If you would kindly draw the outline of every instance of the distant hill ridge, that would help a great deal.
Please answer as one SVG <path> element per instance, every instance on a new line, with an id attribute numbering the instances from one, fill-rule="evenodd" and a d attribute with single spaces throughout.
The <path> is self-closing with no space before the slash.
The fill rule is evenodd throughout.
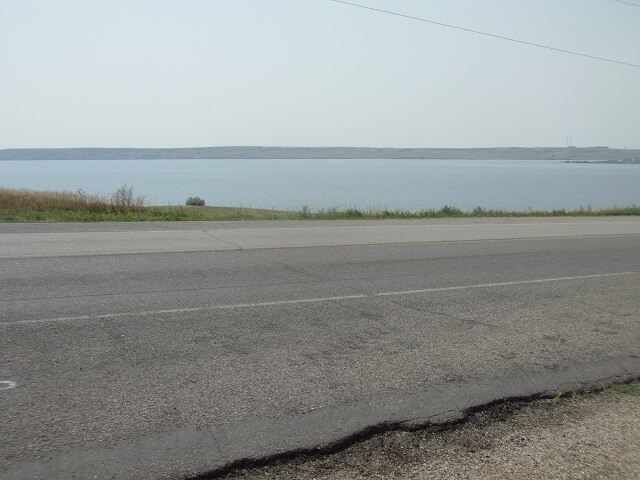
<path id="1" fill-rule="evenodd" d="M 0 150 L 0 160 L 110 160 L 143 159 L 501 159 L 524 160 L 622 161 L 640 158 L 640 149 L 611 149 L 607 147 L 545 147 L 529 148 L 515 147 L 493 148 L 383 148 L 361 147 L 271 147 L 249 146 L 223 146 L 219 147 L 178 148 L 62 148 L 8 149 Z"/>

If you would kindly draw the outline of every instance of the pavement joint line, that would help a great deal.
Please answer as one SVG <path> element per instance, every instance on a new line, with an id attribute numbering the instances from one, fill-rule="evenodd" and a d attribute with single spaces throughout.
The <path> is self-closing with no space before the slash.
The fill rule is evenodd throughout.
<path id="1" fill-rule="evenodd" d="M 108 252 L 64 253 L 53 254 L 0 256 L 0 260 L 16 260 L 50 258 L 60 258 L 102 256 L 135 255 L 168 254 L 220 252 L 243 252 L 257 250 L 278 250 L 324 248 L 382 247 L 387 246 L 410 246 L 440 244 L 479 243 L 485 242 L 522 241 L 565 240 L 588 238 L 586 239 L 640 236 L 640 233 L 619 233 L 615 234 L 600 234 L 547 236 L 535 237 L 505 238 L 472 239 L 458 240 L 441 240 L 398 242 L 364 243 L 325 245 L 304 245 L 282 246 L 256 247 L 213 248 L 201 249 L 167 250 L 112 251 Z M 231 245 L 236 245 L 226 240 L 219 240 Z"/>
<path id="2" fill-rule="evenodd" d="M 637 223 L 638 220 L 634 217 L 626 221 L 610 220 L 580 222 L 581 217 L 572 217 L 577 219 L 573 222 L 551 222 L 547 221 L 519 223 L 446 223 L 409 225 L 405 224 L 387 225 L 380 223 L 373 225 L 331 225 L 321 224 L 316 226 L 295 224 L 276 227 L 259 227 L 221 228 L 212 230 L 216 232 L 270 230 L 314 230 L 327 228 L 338 229 L 370 229 L 389 228 L 393 229 L 402 228 L 432 228 L 451 227 L 456 228 L 479 227 L 525 227 L 532 226 L 536 227 L 543 226 L 596 226 L 620 224 L 627 225 Z M 173 233 L 183 231 L 199 231 L 205 233 L 211 231 L 199 228 L 189 229 L 176 227 L 172 228 L 163 225 L 164 229 L 154 230 L 101 230 L 82 232 L 36 232 L 32 234 L 54 234 L 71 235 L 81 233 L 127 233 L 134 232 Z M 385 222 L 385 219 L 372 219 L 363 221 Z M 429 219 L 399 219 L 403 220 L 431 220 Z M 325 220 L 311 220 L 315 222 L 325 222 Z M 30 232 L 18 232 L 18 234 L 27 234 Z M 13 236 L 16 232 L 7 232 Z M 343 220 L 327 220 L 330 222 Z M 126 225 L 132 225 L 126 221 Z M 537 217 L 528 217 L 534 219 Z"/>
<path id="3" fill-rule="evenodd" d="M 212 234 L 211 231 L 203 230 L 202 229 L 202 233 L 203 233 L 207 236 L 213 239 L 226 244 L 231 245 L 233 250 L 238 250 L 242 251 L 244 249 L 239 245 L 234 243 L 228 240 L 224 240 L 217 237 Z"/>
<path id="4" fill-rule="evenodd" d="M 637 275 L 640 272 L 630 271 L 586 275 L 515 281 L 431 288 L 414 290 L 336 296 L 262 302 L 214 305 L 206 307 L 199 307 L 175 309 L 141 311 L 137 312 L 133 311 L 93 315 L 86 315 L 50 318 L 32 319 L 0 322 L 0 326 L 13 326 L 17 325 L 90 320 L 101 320 L 134 316 L 141 316 L 190 313 L 223 310 L 289 305 L 369 298 L 429 293 L 508 286 L 512 286 L 587 279 Z"/>
<path id="5" fill-rule="evenodd" d="M 542 222 L 520 223 L 463 223 L 465 224 L 449 223 L 436 224 L 430 225 L 426 224 L 418 225 L 359 225 L 331 226 L 331 228 L 338 229 L 370 229 L 389 228 L 393 229 L 400 228 L 431 228 L 452 227 L 456 228 L 477 227 L 524 227 L 531 226 L 535 227 L 546 226 L 598 226 L 616 224 L 623 224 L 627 225 L 635 223 L 635 220 L 624 221 L 578 222 Z M 293 229 L 300 230 L 314 230 L 328 228 L 324 225 L 314 226 L 300 226 L 292 225 L 281 227 L 267 227 L 267 229 L 274 230 L 289 230 Z M 264 228 L 241 228 L 236 230 L 248 231 L 255 230 L 264 230 Z M 219 231 L 230 231 L 231 229 L 221 230 Z"/>
<path id="6" fill-rule="evenodd" d="M 264 258 L 251 253 L 251 249 L 246 249 L 240 245 L 235 243 L 228 240 L 224 240 L 215 236 L 209 231 L 204 231 L 205 234 L 210 237 L 221 242 L 231 245 L 244 254 L 265 264 L 271 263 L 293 272 L 315 277 L 321 280 L 326 281 L 327 279 L 317 274 L 294 268 L 290 265 L 285 263 L 273 260 L 268 260 Z"/>

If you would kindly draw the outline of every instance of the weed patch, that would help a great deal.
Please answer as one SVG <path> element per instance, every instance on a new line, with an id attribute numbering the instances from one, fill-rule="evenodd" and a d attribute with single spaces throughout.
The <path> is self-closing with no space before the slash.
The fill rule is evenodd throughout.
<path id="1" fill-rule="evenodd" d="M 640 381 L 636 380 L 629 383 L 612 385 L 607 390 L 615 393 L 632 395 L 636 396 L 640 396 Z"/>

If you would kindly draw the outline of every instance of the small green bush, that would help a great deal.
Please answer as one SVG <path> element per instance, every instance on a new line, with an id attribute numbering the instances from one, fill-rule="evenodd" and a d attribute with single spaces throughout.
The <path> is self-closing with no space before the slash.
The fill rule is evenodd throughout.
<path id="1" fill-rule="evenodd" d="M 204 206 L 205 204 L 205 200 L 200 198 L 201 197 L 189 197 L 186 201 L 186 205 L 189 206 Z"/>

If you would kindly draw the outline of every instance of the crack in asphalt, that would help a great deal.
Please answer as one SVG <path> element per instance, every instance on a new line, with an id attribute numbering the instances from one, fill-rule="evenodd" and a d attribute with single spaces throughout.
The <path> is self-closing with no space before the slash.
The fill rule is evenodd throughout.
<path id="1" fill-rule="evenodd" d="M 206 235 L 216 240 L 227 244 L 237 248 L 238 251 L 254 259 L 258 260 L 264 264 L 270 263 L 274 265 L 279 266 L 289 271 L 317 278 L 321 280 L 326 281 L 331 280 L 314 273 L 311 273 L 301 269 L 297 269 L 285 263 L 281 262 L 271 259 L 265 259 L 257 255 L 252 253 L 238 244 L 220 238 L 213 235 L 210 232 L 204 231 L 202 232 Z"/>
<path id="2" fill-rule="evenodd" d="M 431 311 L 431 313 L 442 316 L 446 318 L 453 319 L 465 324 L 485 326 L 493 329 L 504 328 L 504 327 L 491 323 L 473 319 L 461 317 L 459 316 L 453 315 L 449 313 L 437 311 Z"/>
<path id="3" fill-rule="evenodd" d="M 329 282 L 333 282 L 344 287 L 345 291 L 351 294 L 361 295 L 365 298 L 370 299 L 378 299 L 376 295 L 358 288 L 348 285 L 344 285 L 345 281 L 364 280 L 371 278 L 380 278 L 378 277 L 350 278 L 348 279 L 332 279 L 301 269 L 295 268 L 284 262 L 262 257 L 245 249 L 241 246 L 232 242 L 217 237 L 208 232 L 204 231 L 205 234 L 218 241 L 220 241 L 237 248 L 242 253 L 265 264 L 272 264 L 280 267 L 292 272 L 305 275 L 322 280 L 316 283 Z M 337 300 L 330 300 L 329 302 L 342 308 L 344 305 Z"/>
<path id="4" fill-rule="evenodd" d="M 235 247 L 241 252 L 264 263 L 270 263 L 283 268 L 287 270 L 318 278 L 324 281 L 330 281 L 330 279 L 308 271 L 294 268 L 283 262 L 270 259 L 265 259 L 253 253 L 250 253 L 241 246 L 237 244 L 219 238 L 205 231 L 204 233 L 214 239 L 228 244 Z M 346 286 L 346 291 L 350 291 L 350 293 L 363 295 L 365 299 L 375 300 L 382 303 L 386 301 L 400 307 L 401 309 L 413 311 L 423 314 L 428 314 L 429 312 L 425 310 L 404 304 L 391 298 L 385 298 L 381 300 L 379 296 L 352 286 Z M 459 318 L 449 315 L 450 318 L 466 323 L 475 323 L 491 327 L 492 328 L 497 328 L 496 326 Z M 354 307 L 346 306 L 342 303 L 332 299 L 331 303 L 355 312 L 356 310 L 360 315 L 360 311 Z M 337 280 L 336 283 L 343 285 L 346 280 Z"/>
<path id="5" fill-rule="evenodd" d="M 431 312 L 425 309 L 405 304 L 390 297 L 382 299 L 382 302 L 388 302 L 400 307 L 402 309 L 417 312 L 423 315 L 433 313 L 462 323 L 474 325 L 479 325 L 495 329 L 500 328 L 496 325 L 471 319 L 464 318 L 442 312 Z M 205 230 L 204 233 L 214 239 L 228 244 L 235 247 L 241 252 L 264 263 L 270 263 L 283 268 L 287 270 L 315 277 L 324 281 L 329 281 L 330 279 L 301 269 L 297 269 L 283 262 L 270 259 L 264 259 L 256 254 L 250 253 L 241 246 L 232 242 L 224 240 L 209 233 Z M 368 299 L 376 299 L 380 302 L 380 297 L 374 295 L 361 289 L 350 286 L 345 287 L 353 293 L 363 295 Z M 335 300 L 330 302 L 343 308 L 346 307 Z M 349 310 L 355 311 L 356 307 L 348 307 Z M 342 284 L 343 280 L 338 280 L 337 283 Z"/>

